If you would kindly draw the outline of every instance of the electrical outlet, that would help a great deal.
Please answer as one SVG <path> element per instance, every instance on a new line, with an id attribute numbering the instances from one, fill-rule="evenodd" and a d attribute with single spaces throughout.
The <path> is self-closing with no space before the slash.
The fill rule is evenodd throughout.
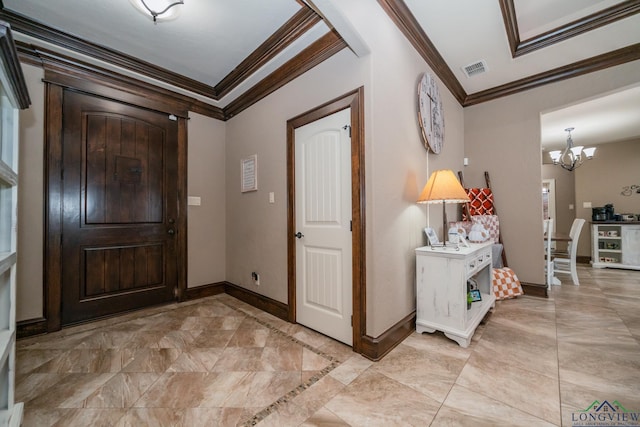
<path id="1" fill-rule="evenodd" d="M 260 283 L 259 284 L 260 277 L 259 279 L 259 274 L 255 272 L 252 272 L 251 275 L 251 277 L 257 287 Z"/>

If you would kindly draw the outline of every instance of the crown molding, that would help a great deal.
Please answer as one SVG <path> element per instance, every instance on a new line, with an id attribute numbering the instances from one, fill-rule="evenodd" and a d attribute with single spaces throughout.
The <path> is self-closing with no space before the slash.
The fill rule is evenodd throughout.
<path id="1" fill-rule="evenodd" d="M 7 77 L 7 83 L 10 87 L 6 88 L 7 92 L 14 94 L 18 109 L 24 109 L 28 108 L 31 102 L 25 80 L 19 60 L 19 55 L 17 51 L 15 43 L 12 36 L 11 28 L 5 22 L 0 22 L 0 63 L 4 69 Z"/>
<path id="2" fill-rule="evenodd" d="M 462 86 L 446 63 L 444 59 L 430 40 L 406 5 L 403 0 L 377 0 L 380 5 L 421 56 L 432 69 L 458 101 L 462 105 L 467 95 Z"/>
<path id="3" fill-rule="evenodd" d="M 220 120 L 224 120 L 224 115 L 221 108 L 215 107 L 189 96 L 183 95 L 125 75 L 59 53 L 54 51 L 21 42 L 16 42 L 17 50 L 21 61 L 42 67 L 47 72 L 56 73 L 62 77 L 57 83 L 64 85 L 65 79 L 74 81 L 74 87 L 80 87 L 77 82 L 80 78 L 88 83 L 84 87 L 91 91 L 91 83 L 98 83 L 107 87 L 124 91 L 137 96 L 155 99 L 158 111 L 171 112 L 179 116 L 186 116 L 188 111 L 193 111 Z"/>
<path id="4" fill-rule="evenodd" d="M 467 94 L 435 47 L 428 38 L 403 0 L 377 0 L 381 6 L 417 51 L 443 82 L 460 104 L 464 107 L 485 102 L 545 85 L 640 59 L 640 43 L 579 61 L 541 73 L 471 94 Z M 614 7 L 604 10 L 599 14 L 590 15 L 591 26 L 581 26 L 581 32 L 587 31 L 612 22 L 630 14 L 637 13 L 640 2 L 636 0 L 631 0 Z M 517 35 L 517 25 L 515 21 L 515 9 L 513 5 L 513 0 L 500 0 L 503 11 L 503 16 L 509 16 L 512 21 Z M 567 33 L 563 40 L 577 34 Z M 595 19 L 595 15 L 602 15 L 599 20 Z M 547 41 L 545 46 L 552 43 Z M 507 32 L 511 31 L 507 25 Z"/>
<path id="5" fill-rule="evenodd" d="M 241 83 L 253 73 L 270 61 L 292 43 L 318 23 L 322 21 L 321 17 L 309 7 L 306 5 L 284 24 L 215 86 L 216 99 L 220 99 Z"/>
<path id="6" fill-rule="evenodd" d="M 530 53 L 534 51 L 566 40 L 578 35 L 615 22 L 621 19 L 640 13 L 640 2 L 637 0 L 628 0 L 566 24 L 543 33 L 523 41 L 520 38 L 515 7 L 514 0 L 499 0 L 505 26 L 505 28 L 511 51 L 512 57 L 517 57 Z"/>
<path id="7" fill-rule="evenodd" d="M 98 82 L 113 88 L 118 88 L 137 95 L 147 93 L 153 96 L 158 96 L 162 101 L 170 100 L 181 108 L 221 120 L 227 120 L 265 97 L 348 46 L 334 29 L 326 34 L 233 101 L 223 109 L 215 107 L 193 98 L 111 71 L 47 49 L 19 42 L 17 44 L 19 54 L 22 61 L 62 74 L 67 74 L 72 78 L 80 77 L 91 81 Z"/>
<path id="8" fill-rule="evenodd" d="M 224 108 L 225 119 L 229 119 L 301 75 L 348 46 L 336 31 L 332 30 L 306 48 L 293 58 L 284 64 L 264 79 L 234 100 Z"/>
<path id="9" fill-rule="evenodd" d="M 576 62 L 541 73 L 537 74 L 489 89 L 471 94 L 467 96 L 463 104 L 464 107 L 481 103 L 538 87 L 568 79 L 640 59 L 640 42 L 633 45 L 600 55 Z"/>
<path id="10" fill-rule="evenodd" d="M 211 97 L 215 96 L 215 89 L 210 86 L 134 57 L 100 45 L 85 40 L 57 29 L 48 26 L 4 8 L 0 13 L 0 19 L 4 20 L 9 23 L 14 31 L 71 51 L 83 55 L 117 66 L 122 68 L 190 91 L 204 96 Z"/>
<path id="11" fill-rule="evenodd" d="M 36 21 L 7 9 L 0 3 L 0 19 L 4 20 L 10 24 L 14 31 L 71 51 L 80 54 L 120 67 L 127 70 L 215 100 L 219 99 L 241 83 L 251 74 L 275 57 L 312 27 L 323 19 L 306 5 L 302 8 L 244 60 L 220 82 L 214 87 L 126 54 L 80 38 Z"/>

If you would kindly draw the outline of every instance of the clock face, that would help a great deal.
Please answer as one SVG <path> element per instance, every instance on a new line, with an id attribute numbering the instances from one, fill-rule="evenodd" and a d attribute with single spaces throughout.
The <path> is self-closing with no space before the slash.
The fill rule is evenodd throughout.
<path id="1" fill-rule="evenodd" d="M 425 72 L 418 86 L 419 116 L 419 123 L 422 131 L 425 147 L 429 149 L 436 154 L 439 154 L 442 148 L 444 140 L 444 117 L 442 104 L 437 84 L 435 77 L 428 72 Z"/>

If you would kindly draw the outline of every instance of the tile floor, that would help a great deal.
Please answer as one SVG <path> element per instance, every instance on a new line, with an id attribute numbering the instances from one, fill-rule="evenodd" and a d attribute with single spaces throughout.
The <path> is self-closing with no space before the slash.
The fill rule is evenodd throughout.
<path id="1" fill-rule="evenodd" d="M 524 297 L 498 303 L 494 313 L 478 329 L 469 348 L 463 349 L 440 333 L 410 336 L 377 364 L 351 352 L 349 348 L 301 326 L 288 324 L 226 295 L 146 310 L 18 342 L 16 400 L 25 402 L 24 426 L 282 426 L 545 426 L 572 425 L 572 412 L 587 408 L 594 400 L 620 401 L 628 410 L 640 410 L 640 272 L 580 268 L 581 287 L 569 283 L 552 289 L 550 299 Z"/>

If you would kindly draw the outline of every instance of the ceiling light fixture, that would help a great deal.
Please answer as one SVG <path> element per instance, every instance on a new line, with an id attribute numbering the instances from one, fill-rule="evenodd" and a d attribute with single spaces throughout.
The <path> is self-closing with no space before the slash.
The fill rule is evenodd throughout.
<path id="1" fill-rule="evenodd" d="M 572 171 L 583 164 L 585 156 L 587 160 L 592 160 L 597 147 L 584 148 L 583 146 L 574 146 L 571 133 L 575 128 L 571 127 L 564 130 L 568 133 L 564 151 L 556 150 L 549 152 L 549 153 L 554 165 L 559 165 L 563 168 L 569 171 Z"/>
<path id="2" fill-rule="evenodd" d="M 146 15 L 150 15 L 152 18 L 154 23 L 157 23 L 158 19 L 164 20 L 176 17 L 178 9 L 173 9 L 175 6 L 184 4 L 184 0 L 131 0 L 131 1 L 135 7 Z"/>

